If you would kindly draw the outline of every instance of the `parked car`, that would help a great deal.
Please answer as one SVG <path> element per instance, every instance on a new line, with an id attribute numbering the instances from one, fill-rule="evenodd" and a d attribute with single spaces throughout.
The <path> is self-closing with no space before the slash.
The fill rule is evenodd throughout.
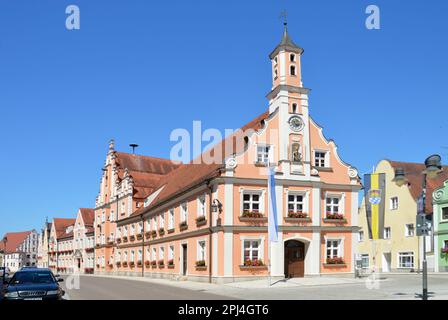
<path id="1" fill-rule="evenodd" d="M 7 278 L 8 275 L 9 277 L 10 271 L 11 270 L 7 267 L 0 267 L 0 276 L 2 279 L 5 273 Z"/>
<path id="2" fill-rule="evenodd" d="M 50 269 L 40 268 L 25 268 L 16 272 L 12 278 L 5 284 L 4 293 L 3 295 L 5 300 L 61 300 L 65 293 L 62 289 L 59 284 L 64 279 L 58 279 L 55 277 Z"/>

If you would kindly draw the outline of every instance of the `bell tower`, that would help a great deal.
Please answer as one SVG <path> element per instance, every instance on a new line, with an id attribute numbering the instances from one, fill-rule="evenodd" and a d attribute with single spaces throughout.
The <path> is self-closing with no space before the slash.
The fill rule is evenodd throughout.
<path id="1" fill-rule="evenodd" d="M 269 56 L 272 64 L 272 91 L 279 85 L 285 85 L 297 87 L 302 87 L 301 74 L 301 56 L 304 50 L 295 44 L 289 36 L 287 28 L 287 22 L 284 22 L 284 32 L 281 41 L 271 53 Z"/>
<path id="2" fill-rule="evenodd" d="M 269 113 L 278 112 L 279 126 L 279 159 L 284 177 L 293 179 L 304 180 L 310 179 L 310 145 L 309 126 L 308 97 L 309 89 L 303 87 L 301 69 L 301 59 L 304 49 L 295 44 L 289 35 L 287 22 L 285 20 L 283 34 L 280 42 L 269 55 L 272 67 L 272 87 L 267 96 L 269 103 Z"/>

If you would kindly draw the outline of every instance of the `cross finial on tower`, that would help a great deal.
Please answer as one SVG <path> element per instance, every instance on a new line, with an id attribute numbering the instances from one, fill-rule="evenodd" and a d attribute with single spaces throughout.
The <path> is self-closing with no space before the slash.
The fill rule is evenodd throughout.
<path id="1" fill-rule="evenodd" d="M 287 12 L 288 11 L 284 10 L 280 13 L 280 17 L 283 21 L 283 24 L 286 30 L 287 26 Z"/>

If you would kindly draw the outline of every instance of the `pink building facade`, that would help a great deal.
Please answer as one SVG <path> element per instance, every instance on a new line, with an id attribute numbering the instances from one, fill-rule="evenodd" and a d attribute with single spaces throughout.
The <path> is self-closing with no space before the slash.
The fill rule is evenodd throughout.
<path id="1" fill-rule="evenodd" d="M 167 160 L 117 153 L 111 145 L 105 166 L 95 212 L 95 235 L 97 243 L 95 272 L 101 273 L 195 280 L 221 283 L 270 277 L 274 279 L 332 274 L 353 274 L 357 231 L 358 192 L 361 186 L 357 170 L 340 159 L 334 142 L 325 138 L 319 125 L 310 117 L 309 90 L 303 86 L 301 79 L 301 58 L 303 50 L 292 42 L 285 28 L 281 42 L 270 55 L 272 70 L 272 87 L 267 96 L 269 103 L 268 110 L 245 125 L 238 131 L 191 163 L 175 165 Z M 276 208 L 279 218 L 279 241 L 270 243 L 268 236 L 268 206 L 267 165 L 275 167 Z M 203 159 L 220 159 L 212 163 Z"/>

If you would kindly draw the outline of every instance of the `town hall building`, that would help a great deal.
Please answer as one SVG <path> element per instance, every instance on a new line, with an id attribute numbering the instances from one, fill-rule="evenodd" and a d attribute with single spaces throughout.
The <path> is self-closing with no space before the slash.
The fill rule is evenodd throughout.
<path id="1" fill-rule="evenodd" d="M 267 110 L 243 126 L 239 132 L 231 135 L 190 163 L 178 164 L 168 160 L 118 152 L 112 142 L 106 159 L 95 209 L 95 273 L 183 279 L 221 283 L 271 277 L 275 279 L 333 274 L 353 274 L 358 231 L 358 195 L 361 185 L 357 170 L 339 157 L 335 142 L 326 138 L 321 127 L 311 117 L 312 107 L 309 103 L 309 89 L 303 86 L 301 75 L 301 58 L 304 50 L 291 40 L 286 25 L 281 41 L 269 55 L 272 72 L 272 88 L 267 95 L 268 105 Z M 268 166 L 275 168 L 275 190 L 279 241 L 270 243 L 268 235 Z M 220 159 L 212 163 L 200 160 L 211 157 Z"/>

